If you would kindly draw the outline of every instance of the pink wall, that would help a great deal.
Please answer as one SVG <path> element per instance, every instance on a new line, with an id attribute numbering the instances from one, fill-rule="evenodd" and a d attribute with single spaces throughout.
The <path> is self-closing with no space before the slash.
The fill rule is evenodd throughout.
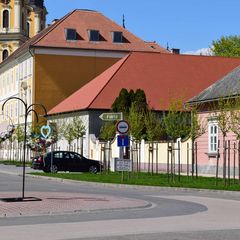
<path id="1" fill-rule="evenodd" d="M 208 118 L 214 115 L 211 112 L 209 113 L 199 113 L 199 120 L 206 129 L 205 133 L 196 140 L 197 141 L 198 155 L 197 153 L 199 169 L 202 172 L 211 173 L 215 173 L 217 158 L 215 157 L 209 157 L 208 154 L 208 146 L 209 142 L 208 137 Z M 230 156 L 231 174 L 233 173 L 234 159 L 234 144 L 236 144 L 236 148 L 238 148 L 238 141 L 236 141 L 236 135 L 232 132 L 228 132 L 227 135 L 226 140 L 230 140 Z M 220 175 L 222 170 L 223 162 L 223 136 L 219 127 L 218 128 L 218 140 L 220 140 L 220 146 L 219 150 L 220 156 L 219 163 Z M 236 167 L 238 167 L 238 153 L 236 149 L 235 153 L 236 161 Z M 227 156 L 227 160 L 228 162 L 228 158 Z"/>

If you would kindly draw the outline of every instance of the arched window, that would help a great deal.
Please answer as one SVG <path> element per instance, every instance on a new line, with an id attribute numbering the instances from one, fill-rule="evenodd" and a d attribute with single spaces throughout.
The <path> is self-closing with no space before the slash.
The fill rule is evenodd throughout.
<path id="1" fill-rule="evenodd" d="M 3 13 L 3 28 L 9 28 L 9 11 L 8 10 L 4 10 Z"/>
<path id="2" fill-rule="evenodd" d="M 2 60 L 4 61 L 9 55 L 9 54 L 8 50 L 5 49 L 2 54 Z"/>

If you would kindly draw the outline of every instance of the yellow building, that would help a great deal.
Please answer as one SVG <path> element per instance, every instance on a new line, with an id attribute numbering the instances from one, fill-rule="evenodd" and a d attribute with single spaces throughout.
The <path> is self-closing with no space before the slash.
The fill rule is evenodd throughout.
<path id="1" fill-rule="evenodd" d="M 5 59 L 30 38 L 34 36 L 38 33 L 45 28 L 45 20 L 47 12 L 43 0 L 1 0 L 0 3 L 0 63 Z"/>

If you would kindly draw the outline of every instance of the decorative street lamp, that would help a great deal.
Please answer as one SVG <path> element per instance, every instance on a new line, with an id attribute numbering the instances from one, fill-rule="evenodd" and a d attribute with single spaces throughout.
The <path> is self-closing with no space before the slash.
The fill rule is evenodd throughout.
<path id="1" fill-rule="evenodd" d="M 4 109 L 4 107 L 7 102 L 11 100 L 18 100 L 22 102 L 25 108 L 24 121 L 24 134 L 23 159 L 23 172 L 22 189 L 22 197 L 15 200 L 19 201 L 23 201 L 25 198 L 25 194 L 24 196 L 25 190 L 25 174 L 26 156 L 26 151 L 27 127 L 27 120 L 28 114 L 33 111 L 36 117 L 38 123 L 38 116 L 37 112 L 32 108 L 35 106 L 39 106 L 43 108 L 45 114 L 44 116 L 48 115 L 47 114 L 47 111 L 44 105 L 38 103 L 32 104 L 28 106 L 27 103 L 20 98 L 16 97 L 10 97 L 3 103 L 2 108 L 2 112 Z"/>

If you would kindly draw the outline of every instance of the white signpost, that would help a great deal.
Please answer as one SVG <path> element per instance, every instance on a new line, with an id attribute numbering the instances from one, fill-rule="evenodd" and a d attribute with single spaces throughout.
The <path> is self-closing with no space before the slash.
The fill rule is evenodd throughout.
<path id="1" fill-rule="evenodd" d="M 120 112 L 118 113 L 103 113 L 98 117 L 104 121 L 118 121 L 122 119 L 122 113 Z"/>
<path id="2" fill-rule="evenodd" d="M 130 172 L 132 171 L 132 161 L 129 159 L 122 159 L 116 158 L 115 161 L 115 171 Z"/>

